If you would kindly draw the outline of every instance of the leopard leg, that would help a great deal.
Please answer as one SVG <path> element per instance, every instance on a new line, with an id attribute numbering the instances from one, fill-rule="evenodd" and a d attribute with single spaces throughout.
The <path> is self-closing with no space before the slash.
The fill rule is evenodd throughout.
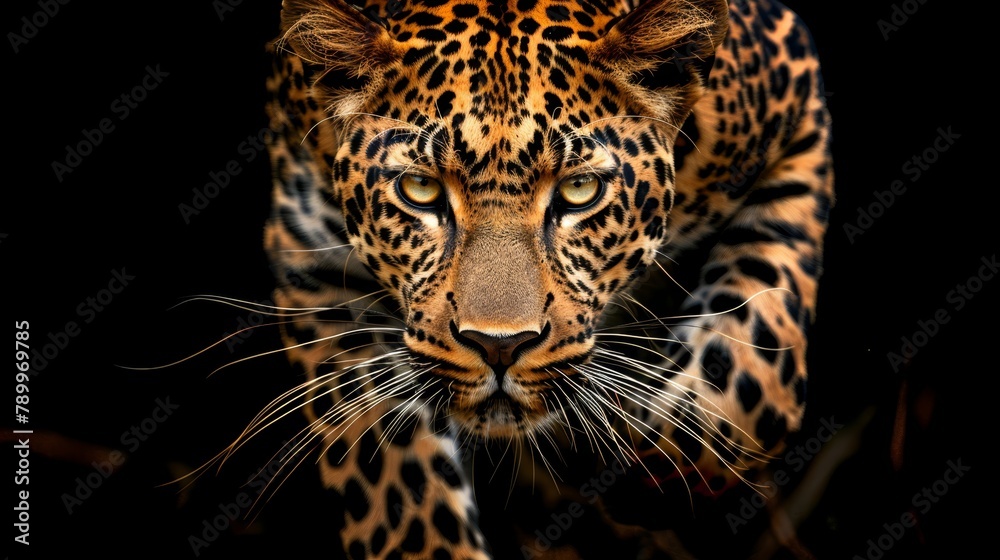
<path id="1" fill-rule="evenodd" d="M 819 88 L 818 65 L 814 63 L 792 76 L 813 75 L 812 88 L 801 91 L 802 102 L 788 104 L 795 116 L 787 133 L 774 139 L 767 165 L 739 201 L 740 207 L 717 234 L 717 241 L 700 272 L 700 281 L 685 300 L 679 314 L 660 321 L 658 362 L 651 365 L 623 359 L 623 367 L 635 380 L 622 384 L 623 401 L 631 441 L 637 442 L 637 462 L 630 468 L 649 490 L 680 496 L 674 504 L 683 517 L 690 517 L 690 495 L 717 495 L 736 484 L 751 483 L 750 474 L 781 452 L 786 434 L 799 428 L 804 411 L 806 388 L 806 331 L 813 318 L 827 214 L 833 198 L 833 181 L 829 147 L 829 120 Z M 636 523 L 652 523 L 624 507 L 617 507 L 613 517 Z M 663 525 L 675 520 L 664 512 Z"/>
<path id="2" fill-rule="evenodd" d="M 331 512 L 330 526 L 340 527 L 340 541 L 349 558 L 410 559 L 443 558 L 484 559 L 491 558 L 477 523 L 477 510 L 452 437 L 443 427 L 433 425 L 429 408 L 413 401 L 412 376 L 415 367 L 398 356 L 402 345 L 398 323 L 380 303 L 381 288 L 351 254 L 351 246 L 344 241 L 345 221 L 328 188 L 331 170 L 323 155 L 334 134 L 306 89 L 291 87 L 302 82 L 305 70 L 298 56 L 280 56 L 269 88 L 276 95 L 269 108 L 273 134 L 269 149 L 274 172 L 273 215 L 266 229 L 265 244 L 278 283 L 273 300 L 283 312 L 279 320 L 288 357 L 303 383 L 286 394 L 267 411 L 279 414 L 301 407 L 310 425 L 298 436 L 296 448 L 300 453 L 318 452 L 322 484 L 337 498 L 343 512 Z"/>

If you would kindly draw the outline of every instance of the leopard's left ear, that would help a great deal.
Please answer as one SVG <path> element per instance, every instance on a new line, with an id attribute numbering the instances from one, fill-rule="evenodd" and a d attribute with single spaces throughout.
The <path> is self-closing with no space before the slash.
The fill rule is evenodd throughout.
<path id="1" fill-rule="evenodd" d="M 376 21 L 344 0 L 284 0 L 282 11 L 282 36 L 279 43 L 286 45 L 306 63 L 323 68 L 325 73 L 336 73 L 338 79 L 329 81 L 342 83 L 348 79 L 347 89 L 378 79 L 384 68 L 401 56 L 396 42 L 389 36 L 384 22 Z"/>
<path id="2" fill-rule="evenodd" d="M 675 116 L 689 109 L 700 96 L 712 67 L 716 50 L 724 40 L 729 28 L 728 3 L 724 0 L 647 0 L 611 26 L 605 35 L 591 46 L 589 52 L 591 58 L 609 67 L 626 82 L 638 86 L 639 93 L 645 92 L 651 95 L 651 108 L 662 117 Z M 673 101 L 664 105 L 664 93 L 669 93 Z"/>

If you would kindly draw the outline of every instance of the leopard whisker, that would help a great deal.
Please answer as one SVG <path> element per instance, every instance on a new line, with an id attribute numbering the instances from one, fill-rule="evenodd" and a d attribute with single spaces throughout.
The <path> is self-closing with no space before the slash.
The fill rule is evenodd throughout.
<path id="1" fill-rule="evenodd" d="M 334 246 L 317 248 L 303 249 L 284 249 L 278 250 L 278 252 L 285 253 L 304 253 L 323 252 L 336 250 L 344 248 L 353 247 L 352 243 L 346 243 Z"/>
<path id="2" fill-rule="evenodd" d="M 410 384 L 417 376 L 416 371 L 410 370 L 394 379 L 386 386 L 379 387 L 377 391 L 370 391 L 362 394 L 354 400 L 359 401 L 368 401 L 365 407 L 358 412 L 352 412 L 348 419 L 341 422 L 335 426 L 331 426 L 330 430 L 334 435 L 329 438 L 331 442 L 325 447 L 317 458 L 317 463 L 328 453 L 333 444 L 337 440 L 359 420 L 384 402 L 405 394 L 411 389 Z M 349 453 L 365 434 L 374 427 L 375 422 L 371 422 L 358 436 L 353 443 L 349 445 L 345 453 Z M 383 394 L 375 396 L 371 393 L 383 391 Z M 387 386 L 393 385 L 391 391 L 387 391 Z M 333 416 L 328 412 L 324 417 Z"/>
<path id="3" fill-rule="evenodd" d="M 644 463 L 642 459 L 631 445 L 627 445 L 623 448 L 622 443 L 629 444 L 612 425 L 605 411 L 610 410 L 620 417 L 627 425 L 632 425 L 621 406 L 613 401 L 607 393 L 607 389 L 587 376 L 591 383 L 597 390 L 588 390 L 571 378 L 567 378 L 569 382 L 575 386 L 581 396 L 585 396 L 600 415 L 606 422 L 608 433 L 617 448 L 617 452 L 608 445 L 608 449 L 618 460 L 625 464 L 639 464 L 652 478 L 652 474 Z M 656 442 L 650 442 L 656 447 Z M 608 462 L 602 457 L 602 462 Z M 635 427 L 637 431 L 643 432 Z M 586 375 L 585 371 L 580 372 Z"/>
<path id="4" fill-rule="evenodd" d="M 679 468 L 670 455 L 664 451 L 657 441 L 650 437 L 647 433 L 654 432 L 653 428 L 641 420 L 626 411 L 618 404 L 611 400 L 608 391 L 616 389 L 612 383 L 610 387 L 605 386 L 599 376 L 584 369 L 577 369 L 588 376 L 594 386 L 600 389 L 604 394 L 595 391 L 591 393 L 598 398 L 604 400 L 605 407 L 613 412 L 635 431 L 639 433 L 671 463 L 679 473 Z M 643 468 L 654 482 L 660 488 L 655 476 L 642 461 L 637 452 L 629 448 L 633 452 L 631 456 L 625 454 L 624 458 L 637 463 Z M 682 456 L 688 457 L 675 443 L 668 441 Z M 690 488 L 685 480 L 686 485 L 690 496 Z M 635 424 L 641 424 L 641 428 Z"/>
<path id="5" fill-rule="evenodd" d="M 751 441 L 755 441 L 751 435 L 743 430 L 740 426 L 729 417 L 721 407 L 715 405 L 716 410 L 711 410 L 700 404 L 683 398 L 668 391 L 650 393 L 657 397 L 671 400 L 681 404 L 691 404 L 705 413 L 729 425 L 745 436 Z M 629 370 L 659 381 L 663 381 L 686 393 L 700 397 L 702 401 L 711 402 L 700 392 L 692 388 L 683 386 L 670 379 L 664 379 L 656 374 L 645 369 L 646 364 L 615 353 L 611 355 L 625 359 L 629 362 L 625 365 Z M 609 368 L 602 369 L 612 375 L 620 376 L 624 379 L 633 382 L 638 382 L 633 378 Z M 756 451 L 740 446 L 749 453 L 759 453 L 764 450 Z M 717 428 L 709 422 L 708 426 L 716 433 Z M 601 364 L 595 360 L 591 365 L 597 366 Z M 651 391 L 652 387 L 642 386 Z M 728 441 L 734 445 L 739 445 L 732 441 Z M 623 365 L 618 363 L 608 365 Z M 693 379 L 698 379 L 689 375 Z"/>
<path id="6" fill-rule="evenodd" d="M 674 278 L 658 260 L 654 259 L 653 262 L 662 273 L 675 285 L 679 288 L 690 298 L 694 297 L 689 291 Z M 658 251 L 655 252 L 658 254 L 663 254 Z"/>
<path id="7" fill-rule="evenodd" d="M 595 332 L 600 331 L 607 331 L 626 328 L 642 328 L 646 326 L 660 325 L 665 328 L 683 326 L 694 326 L 681 323 L 665 323 L 665 321 L 671 321 L 681 319 L 704 318 L 708 317 L 721 316 L 737 310 L 749 304 L 752 300 L 761 295 L 769 292 L 780 291 L 791 293 L 789 289 L 778 287 L 773 287 L 761 290 L 751 295 L 739 304 L 729 309 L 717 312 L 659 317 L 647 309 L 652 318 L 630 323 L 618 324 L 606 327 L 595 329 Z M 631 300 L 640 305 L 634 298 Z"/>
<path id="8" fill-rule="evenodd" d="M 593 423 L 594 434 L 607 448 L 614 456 L 624 458 L 625 462 L 630 462 L 633 458 L 637 459 L 637 456 L 631 455 L 622 447 L 619 434 L 614 429 L 609 418 L 605 412 L 607 407 L 614 408 L 614 404 L 601 402 L 602 396 L 595 391 L 586 389 L 571 377 L 566 377 L 567 382 L 577 389 L 576 393 L 584 405 L 599 419 L 603 421 L 604 426 L 600 431 Z M 610 439 L 611 443 L 607 442 L 601 434 L 603 431 Z M 600 454 L 602 461 L 607 460 Z M 586 418 L 580 418 L 585 422 Z"/>
<path id="9" fill-rule="evenodd" d="M 217 368 L 210 373 L 209 376 L 213 375 L 221 370 L 243 362 L 275 354 L 284 352 L 290 349 L 305 347 L 359 333 L 374 333 L 403 332 L 404 329 L 393 327 L 366 327 L 355 329 L 315 339 L 283 348 L 279 349 L 266 351 L 232 361 Z"/>
<path id="10" fill-rule="evenodd" d="M 315 401 L 338 390 L 343 384 L 329 387 L 309 398 L 304 399 L 305 395 L 311 390 L 313 385 L 325 384 L 329 381 L 317 378 L 306 382 L 289 391 L 267 405 L 228 448 L 227 458 L 267 428 L 275 423 Z M 362 399 L 350 399 L 340 403 L 335 407 L 325 412 L 322 418 L 327 418 L 336 415 L 344 415 L 357 406 L 357 401 Z M 390 373 L 394 369 L 404 364 L 397 364 L 372 373 L 363 374 L 371 380 Z M 338 372 L 339 376 L 348 372 Z M 279 412 L 287 407 L 287 411 Z"/>
<path id="11" fill-rule="evenodd" d="M 396 415 L 392 422 L 383 428 L 381 437 L 379 438 L 377 449 L 381 447 L 382 443 L 393 440 L 403 427 L 407 420 L 419 414 L 419 408 L 424 401 L 425 402 L 440 393 L 440 389 L 433 395 L 424 399 L 422 392 L 430 387 L 433 382 L 427 381 L 420 387 L 416 389 L 410 397 L 403 402 L 403 411 Z M 410 413 L 408 417 L 404 420 L 404 415 L 412 406 L 417 406 L 418 409 Z M 378 419 L 379 423 L 388 414 L 392 411 L 391 410 Z M 429 370 L 418 372 L 418 375 L 424 373 Z"/>
<path id="12" fill-rule="evenodd" d="M 744 477 L 736 470 L 737 466 L 745 470 L 749 468 L 741 459 L 737 459 L 738 465 L 734 465 L 725 459 L 708 441 L 682 422 L 662 413 L 662 409 L 654 400 L 660 395 L 652 393 L 642 394 L 642 388 L 630 387 L 637 392 L 622 391 L 623 396 L 641 406 L 649 406 L 658 411 L 657 415 L 693 438 L 718 459 L 732 472 L 740 479 L 745 481 Z M 746 447 L 722 435 L 711 421 L 697 415 L 692 415 L 688 413 L 697 410 L 707 414 L 708 411 L 693 401 L 684 401 L 684 405 L 676 408 L 679 413 L 695 421 L 713 440 L 736 449 L 749 452 Z M 618 384 L 621 380 L 612 378 L 606 379 L 601 378 L 601 381 L 613 384 L 616 388 L 628 388 Z M 597 379 L 603 375 L 589 372 Z M 683 454 L 679 447 L 671 441 L 671 444 Z M 688 407 L 692 408 L 689 412 Z"/>

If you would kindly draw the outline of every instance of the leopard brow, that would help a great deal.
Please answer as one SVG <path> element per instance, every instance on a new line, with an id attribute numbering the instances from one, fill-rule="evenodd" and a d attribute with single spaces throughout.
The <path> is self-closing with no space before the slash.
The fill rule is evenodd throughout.
<path id="1" fill-rule="evenodd" d="M 440 138 L 439 133 L 445 130 L 439 122 L 432 123 L 426 128 L 400 121 L 399 125 L 389 126 L 375 134 L 368 142 L 365 149 L 366 155 L 371 158 L 381 149 L 387 149 L 398 144 L 412 144 L 415 140 L 417 144 L 413 148 L 418 155 L 411 164 L 418 163 L 421 159 L 434 160 L 428 153 L 427 146 L 433 146 L 431 153 L 437 153 L 446 152 L 449 148 L 446 142 L 447 136 Z"/>
<path id="2" fill-rule="evenodd" d="M 587 147 L 592 151 L 604 151 L 611 162 L 615 162 L 616 158 L 607 145 L 589 134 L 582 132 L 579 127 L 566 124 L 557 131 L 558 137 L 550 141 L 550 147 L 554 149 L 561 144 L 566 148 L 560 158 L 567 164 L 574 161 L 579 161 L 581 165 L 591 165 L 583 153 Z M 590 169 L 595 172 L 609 171 L 606 169 Z"/>

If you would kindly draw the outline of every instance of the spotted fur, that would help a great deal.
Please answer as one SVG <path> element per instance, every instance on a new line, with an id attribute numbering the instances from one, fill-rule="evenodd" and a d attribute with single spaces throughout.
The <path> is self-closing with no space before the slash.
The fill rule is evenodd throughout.
<path id="1" fill-rule="evenodd" d="M 785 435 L 799 426 L 806 398 L 806 329 L 812 320 L 832 183 L 829 125 L 816 52 L 803 22 L 777 2 L 689 0 L 389 0 L 351 6 L 343 0 L 285 0 L 268 105 L 274 139 L 269 145 L 275 180 L 273 214 L 266 231 L 266 247 L 277 275 L 287 354 L 307 381 L 275 402 L 270 412 L 301 405 L 311 423 L 300 447 L 318 447 L 323 483 L 343 507 L 340 542 L 350 558 L 491 558 L 491 549 L 481 532 L 464 450 L 500 439 L 528 449 L 520 470 L 564 468 L 547 450 L 591 451 L 602 466 L 614 463 L 649 490 L 711 495 L 725 491 L 780 450 Z M 577 205 L 560 190 L 567 182 L 599 187 L 593 201 Z M 653 525 L 605 504 L 599 509 L 613 527 Z M 424 205 L 409 194 L 403 180 L 441 186 L 436 198 Z M 570 546 L 548 553 L 577 558 Z"/>

